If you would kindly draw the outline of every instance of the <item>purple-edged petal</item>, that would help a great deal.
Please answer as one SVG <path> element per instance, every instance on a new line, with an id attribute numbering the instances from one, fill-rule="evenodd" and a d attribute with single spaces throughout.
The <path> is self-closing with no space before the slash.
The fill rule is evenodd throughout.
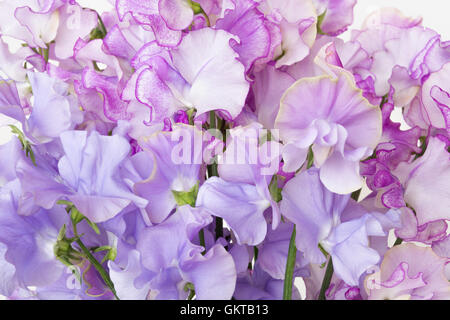
<path id="1" fill-rule="evenodd" d="M 258 59 L 267 57 L 270 51 L 270 43 L 271 39 L 270 32 L 266 26 L 264 16 L 260 11 L 256 9 L 256 3 L 252 0 L 236 0 L 234 10 L 230 10 L 225 13 L 224 17 L 216 22 L 216 28 L 219 29 L 225 30 L 239 37 L 239 43 L 233 43 L 232 46 L 235 51 L 239 54 L 239 59 L 244 65 L 247 72 L 251 68 L 254 62 Z"/>
<path id="2" fill-rule="evenodd" d="M 128 103 L 122 100 L 118 91 L 118 86 L 117 81 L 99 74 L 91 69 L 85 68 L 82 76 L 83 82 L 83 86 L 88 89 L 95 89 L 98 93 L 102 95 L 103 99 L 103 107 L 104 115 L 109 119 L 114 121 L 117 120 L 127 120 L 130 116 L 127 112 Z"/>
<path id="3" fill-rule="evenodd" d="M 314 163 L 316 167 L 320 168 L 322 181 L 331 191 L 343 194 L 353 192 L 361 187 L 361 181 L 358 162 L 364 158 L 369 156 L 381 137 L 381 112 L 367 101 L 356 87 L 353 77 L 347 72 L 341 69 L 335 69 L 338 77 L 324 76 L 312 78 L 303 78 L 294 83 L 284 94 L 281 100 L 279 112 L 275 121 L 275 128 L 279 129 L 280 137 L 288 149 L 283 151 L 287 167 L 293 171 L 299 168 L 302 163 L 298 161 L 300 155 L 302 160 L 311 145 L 314 156 Z M 345 168 L 345 170 L 333 170 L 336 166 Z M 295 161 L 295 166 L 288 160 Z M 346 175 L 351 176 L 348 181 Z"/>
<path id="4" fill-rule="evenodd" d="M 236 59 L 238 55 L 230 46 L 229 42 L 235 36 L 225 31 L 207 28 L 199 30 L 193 31 L 184 37 L 180 45 L 172 53 L 173 59 L 173 63 L 183 77 L 192 86 L 184 95 L 185 100 L 197 109 L 197 115 L 213 110 L 219 110 L 224 111 L 233 119 L 242 111 L 249 88 L 249 85 L 245 78 L 245 70 L 243 65 Z"/>
<path id="5" fill-rule="evenodd" d="M 447 184 L 450 180 L 450 157 L 446 148 L 446 144 L 437 138 L 433 137 L 429 139 L 427 148 L 423 156 L 410 163 L 401 163 L 394 173 L 401 181 L 405 189 L 404 196 L 405 201 L 415 210 L 417 216 L 418 224 L 423 225 L 429 222 L 443 219 L 450 220 L 450 213 L 448 209 L 450 206 L 450 189 Z"/>
<path id="6" fill-rule="evenodd" d="M 116 0 L 116 9 L 120 20 L 123 21 L 126 14 L 129 12 L 138 23 L 150 26 L 155 34 L 156 39 L 160 45 L 173 47 L 178 45 L 180 43 L 182 35 L 181 31 L 169 28 L 166 22 L 160 14 L 158 6 L 159 2 L 158 0 L 152 0 L 143 2 L 136 0 Z"/>
<path id="7" fill-rule="evenodd" d="M 421 247 L 408 243 L 395 246 L 386 253 L 380 267 L 380 271 L 367 277 L 365 281 L 366 290 L 369 295 L 369 299 L 412 299 L 416 300 L 431 299 L 449 299 L 450 293 L 450 287 L 447 279 L 445 275 L 445 266 L 449 259 L 439 257 L 433 252 L 431 248 Z"/>
<path id="8" fill-rule="evenodd" d="M 159 0 L 158 7 L 159 5 L 159 13 L 166 23 L 169 28 L 175 30 L 182 30 L 187 28 L 191 24 L 194 15 L 192 10 L 188 2 L 184 0 Z"/>

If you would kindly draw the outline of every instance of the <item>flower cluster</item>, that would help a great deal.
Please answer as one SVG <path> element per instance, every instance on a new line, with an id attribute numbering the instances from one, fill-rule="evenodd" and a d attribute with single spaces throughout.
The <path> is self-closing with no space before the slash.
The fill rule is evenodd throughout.
<path id="1" fill-rule="evenodd" d="M 439 299 L 450 299 L 450 238 L 447 231 L 450 214 L 450 45 L 435 31 L 421 25 L 421 19 L 407 18 L 395 9 L 384 9 L 371 14 L 360 29 L 351 30 L 348 42 L 339 37 L 353 23 L 354 0 L 110 0 L 111 10 L 100 14 L 71 0 L 17 0 L 0 2 L 0 70 L 0 114 L 14 134 L 9 142 L 0 146 L 0 295 L 9 299 Z M 296 280 L 304 280 L 306 294 L 299 291 Z M 21 44 L 17 50 L 11 50 L 11 39 Z"/>

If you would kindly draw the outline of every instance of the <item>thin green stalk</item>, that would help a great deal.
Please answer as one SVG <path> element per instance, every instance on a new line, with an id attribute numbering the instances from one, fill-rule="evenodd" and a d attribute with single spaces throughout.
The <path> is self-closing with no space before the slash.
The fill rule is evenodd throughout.
<path id="1" fill-rule="evenodd" d="M 101 276 L 104 282 L 109 288 L 112 292 L 117 300 L 120 300 L 115 290 L 114 285 L 109 275 L 103 267 L 92 254 L 89 250 L 82 242 L 79 238 L 76 224 L 74 224 L 73 227 L 74 234 L 78 239 L 75 241 L 83 252 L 85 256 L 91 263 L 99 273 Z"/>
<path id="2" fill-rule="evenodd" d="M 216 222 L 215 231 L 216 236 L 216 240 L 222 237 L 223 235 L 223 219 L 219 217 L 217 217 L 215 218 Z"/>
<path id="3" fill-rule="evenodd" d="M 356 201 L 358 201 L 362 189 L 359 189 L 355 191 L 351 194 L 351 198 Z"/>
<path id="4" fill-rule="evenodd" d="M 223 236 L 223 219 L 219 217 L 216 217 L 215 220 L 216 224 L 215 229 L 216 240 Z M 208 176 L 210 177 L 214 176 L 218 176 L 218 174 L 217 163 L 212 163 L 212 164 L 208 166 Z M 210 129 L 216 129 L 216 118 L 215 113 L 214 111 L 210 111 L 209 115 Z"/>
<path id="5" fill-rule="evenodd" d="M 290 241 L 288 254 L 286 266 L 285 275 L 283 295 L 283 300 L 292 300 L 293 275 L 295 267 L 296 255 L 297 251 L 295 243 L 296 232 L 296 228 L 294 225 L 294 227 Z"/>
<path id="6" fill-rule="evenodd" d="M 109 275 L 103 267 L 96 259 L 89 250 L 82 242 L 80 239 L 77 239 L 76 242 L 86 257 L 99 273 L 105 283 L 109 288 L 112 292 L 117 300 L 120 300 L 115 290 L 114 285 Z"/>
<path id="7" fill-rule="evenodd" d="M 319 300 L 326 300 L 325 293 L 326 295 L 326 290 L 329 288 L 332 277 L 334 271 L 332 262 L 332 258 L 330 257 L 324 277 L 322 283 L 319 295 Z"/>
<path id="8" fill-rule="evenodd" d="M 403 241 L 403 239 L 399 238 L 397 238 L 393 246 L 395 246 L 400 245 Z"/>
<path id="9" fill-rule="evenodd" d="M 102 19 L 100 15 L 97 13 L 99 25 L 100 27 L 100 29 L 104 36 L 106 36 L 107 32 L 106 28 Z"/>
<path id="10" fill-rule="evenodd" d="M 204 247 L 205 249 L 206 247 L 205 242 L 205 238 L 204 231 L 202 228 L 199 232 L 199 239 L 200 245 Z M 204 255 L 206 252 L 207 251 L 203 251 L 202 254 Z"/>

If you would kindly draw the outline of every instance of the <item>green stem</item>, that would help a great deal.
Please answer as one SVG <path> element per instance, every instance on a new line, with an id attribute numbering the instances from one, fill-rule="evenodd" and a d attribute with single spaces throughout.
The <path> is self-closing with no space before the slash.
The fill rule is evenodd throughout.
<path id="1" fill-rule="evenodd" d="M 403 241 L 403 239 L 399 238 L 397 238 L 393 246 L 395 246 L 400 245 Z"/>
<path id="2" fill-rule="evenodd" d="M 114 285 L 109 275 L 103 267 L 96 259 L 89 250 L 82 242 L 80 239 L 77 239 L 76 242 L 81 249 L 85 256 L 91 263 L 99 273 L 105 283 L 109 288 L 112 292 L 117 300 L 121 300 L 118 297 L 114 287 Z"/>
<path id="3" fill-rule="evenodd" d="M 330 257 L 324 277 L 322 283 L 319 295 L 319 300 L 326 300 L 325 293 L 326 295 L 326 290 L 329 288 L 334 270 L 333 268 L 332 259 L 331 257 Z"/>
<path id="4" fill-rule="evenodd" d="M 216 224 L 215 228 L 216 240 L 223 236 L 223 219 L 219 217 L 216 217 L 215 220 Z M 210 177 L 215 176 L 219 176 L 218 174 L 217 163 L 212 163 L 212 164 L 208 166 L 208 176 Z M 210 111 L 209 115 L 210 129 L 216 129 L 216 118 L 215 113 L 214 111 Z"/>
<path id="5" fill-rule="evenodd" d="M 355 191 L 351 194 L 351 198 L 356 201 L 358 201 L 362 189 L 359 189 Z"/>
<path id="6" fill-rule="evenodd" d="M 101 15 L 97 13 L 99 25 L 100 27 L 100 29 L 104 36 L 106 36 L 107 32 L 106 28 L 103 21 L 102 20 L 101 16 L 99 16 Z"/>
<path id="7" fill-rule="evenodd" d="M 205 240 L 204 231 L 202 228 L 199 232 L 199 239 L 200 245 L 204 247 L 205 249 L 206 250 Z M 202 251 L 204 252 L 201 253 L 204 255 L 206 251 Z"/>
<path id="8" fill-rule="evenodd" d="M 222 237 L 223 235 L 223 219 L 219 217 L 216 217 L 216 224 L 215 228 L 216 240 Z"/>
<path id="9" fill-rule="evenodd" d="M 294 227 L 290 241 L 288 254 L 286 266 L 285 275 L 283 295 L 283 300 L 292 300 L 293 275 L 295 267 L 296 255 L 297 251 L 295 243 L 296 232 L 296 228 L 294 225 Z"/>

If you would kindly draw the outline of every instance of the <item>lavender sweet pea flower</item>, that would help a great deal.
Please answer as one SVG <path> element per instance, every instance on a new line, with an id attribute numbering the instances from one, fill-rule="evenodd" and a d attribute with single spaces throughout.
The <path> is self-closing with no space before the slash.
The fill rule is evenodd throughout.
<path id="1" fill-rule="evenodd" d="M 434 300 L 449 299 L 450 295 L 450 287 L 447 279 L 445 275 L 445 265 L 450 261 L 446 258 L 442 258 L 438 256 L 429 248 L 419 247 L 413 244 L 402 244 L 392 248 L 386 254 L 380 267 L 380 271 L 367 277 L 365 281 L 366 290 L 369 296 L 368 299 L 393 299 Z"/>
<path id="2" fill-rule="evenodd" d="M 43 73 L 33 73 L 29 72 L 28 75 L 34 95 L 34 101 L 31 114 L 24 126 L 24 130 L 26 134 L 41 143 L 45 143 L 57 138 L 64 132 L 73 128 L 82 121 L 82 115 L 76 103 L 72 97 L 68 95 L 68 85 Z"/>
<path id="3" fill-rule="evenodd" d="M 194 285 L 197 299 L 230 299 L 234 292 L 236 280 L 236 272 L 233 259 L 219 243 L 212 247 L 203 257 L 202 253 L 203 248 L 191 242 L 201 229 L 212 222 L 212 217 L 201 209 L 194 209 L 188 206 L 178 207 L 178 211 L 164 222 L 158 225 L 146 228 L 138 237 L 137 248 L 141 254 L 142 264 L 148 270 L 157 274 L 150 282 L 150 297 L 158 299 L 185 299 L 188 293 L 184 289 L 185 283 L 190 282 Z M 159 250 L 153 249 L 156 244 Z"/>
<path id="4" fill-rule="evenodd" d="M 19 97 L 15 83 L 5 82 L 2 83 L 0 113 L 5 115 L 21 122 L 25 134 L 34 144 L 41 144 L 50 142 L 58 138 L 61 133 L 74 128 L 77 124 L 81 123 L 83 117 L 76 104 L 75 99 L 68 94 L 68 87 L 66 83 L 50 77 L 47 74 L 38 72 L 28 72 L 28 77 L 30 81 L 34 96 L 31 113 L 29 117 L 25 117 L 25 112 Z"/>
<path id="5" fill-rule="evenodd" d="M 0 294 L 4 296 L 8 296 L 12 295 L 14 291 L 18 286 L 17 280 L 15 277 L 15 272 L 16 270 L 13 264 L 12 264 L 5 259 L 5 255 L 7 251 L 7 246 L 3 243 L 0 242 Z"/>
<path id="6" fill-rule="evenodd" d="M 64 197 L 73 202 L 78 209 L 93 222 L 101 222 L 112 218 L 133 202 L 141 208 L 147 206 L 147 201 L 132 193 L 126 184 L 120 178 L 118 169 L 130 151 L 129 143 L 123 138 L 116 135 L 111 137 L 101 136 L 95 131 L 90 134 L 84 131 L 65 131 L 60 138 L 65 155 L 58 162 L 58 172 L 48 166 L 36 167 L 23 161 L 19 162 L 17 166 L 18 175 L 25 193 L 29 197 L 39 206 L 49 209 L 53 207 L 56 201 Z"/>
<path id="7" fill-rule="evenodd" d="M 275 230 L 269 230 L 266 239 L 259 247 L 258 262 L 259 266 L 274 279 L 285 280 L 286 262 L 288 254 L 289 244 L 293 229 L 293 224 L 289 223 L 283 223 Z M 302 256 L 300 252 L 297 252 L 294 274 L 295 276 L 304 277 L 310 276 L 306 267 L 307 261 Z"/>
<path id="8" fill-rule="evenodd" d="M 306 159 L 310 146 L 314 154 L 314 165 L 320 169 L 320 176 L 322 183 L 330 190 L 336 193 L 347 194 L 361 188 L 362 180 L 359 174 L 359 161 L 371 154 L 381 136 L 381 113 L 379 109 L 373 106 L 361 95 L 361 91 L 356 88 L 353 77 L 342 69 L 336 69 L 337 77 L 325 76 L 300 79 L 289 88 L 283 95 L 279 112 L 275 122 L 275 128 L 280 129 L 280 137 L 285 144 L 283 151 L 283 157 L 285 164 L 284 170 L 289 172 L 294 171 L 301 167 Z"/>
<path id="9" fill-rule="evenodd" d="M 84 215 L 94 222 L 99 222 L 107 220 L 113 217 L 132 202 L 141 207 L 145 206 L 147 201 L 133 194 L 122 181 L 117 178 L 117 169 L 130 152 L 130 147 L 127 141 L 119 136 L 105 137 L 93 132 L 88 136 L 86 132 L 74 131 L 67 131 L 61 135 L 61 141 L 66 155 L 61 158 L 58 164 L 58 168 L 62 179 L 73 191 L 68 197 Z"/>
<path id="10" fill-rule="evenodd" d="M 6 279 L 10 284 L 15 283 L 26 289 L 27 286 L 43 286 L 51 284 L 59 278 L 63 271 L 64 265 L 54 257 L 53 246 L 56 241 L 59 230 L 63 223 L 67 221 L 67 215 L 62 207 L 53 209 L 48 211 L 42 209 L 30 216 L 25 217 L 18 215 L 17 210 L 18 203 L 17 190 L 6 188 L 0 189 L 0 241 L 6 248 L 4 259 L 16 269 L 13 278 Z M 11 286 L 7 291 L 11 291 Z M 8 264 L 7 268 L 11 268 Z"/>
<path id="11" fill-rule="evenodd" d="M 368 213 L 361 215 L 362 208 L 355 206 L 352 202 L 348 203 L 350 197 L 330 193 L 319 180 L 319 173 L 317 169 L 313 168 L 301 173 L 289 181 L 285 186 L 282 192 L 283 198 L 280 205 L 282 214 L 297 226 L 296 241 L 297 248 L 305 254 L 305 258 L 312 263 L 326 263 L 326 258 L 319 248 L 319 244 L 332 256 L 336 274 L 349 285 L 357 285 L 360 276 L 368 269 L 379 261 L 379 256 L 378 252 L 369 247 L 369 236 L 385 236 L 386 234 L 379 220 Z"/>
<path id="12" fill-rule="evenodd" d="M 266 195 L 260 193 L 257 187 L 253 185 L 245 183 L 237 183 L 229 182 L 217 177 L 212 177 L 205 182 L 199 189 L 196 205 L 205 209 L 213 215 L 224 218 L 234 232 L 239 244 L 256 245 L 263 241 L 267 232 L 267 223 L 264 216 L 264 211 L 270 207 L 270 201 Z"/>
<path id="13" fill-rule="evenodd" d="M 224 218 L 230 225 L 237 237 L 237 241 L 241 244 L 255 245 L 260 243 L 265 237 L 267 225 L 264 215 L 265 209 L 271 208 L 266 212 L 271 214 L 272 229 L 276 229 L 280 222 L 280 215 L 278 205 L 272 198 L 268 188 L 273 175 L 278 172 L 280 160 L 279 143 L 274 141 L 266 141 L 260 145 L 261 131 L 261 125 L 255 123 L 245 127 L 236 127 L 229 131 L 228 143 L 226 147 L 226 151 L 218 156 L 218 171 L 220 178 L 210 178 L 200 188 L 197 204 L 206 207 L 212 214 Z M 223 210 L 231 205 L 236 207 L 237 211 Z M 224 208 L 214 203 L 216 198 L 221 198 L 220 202 Z M 242 192 L 251 198 L 250 202 L 246 200 Z M 222 190 L 222 186 L 230 186 L 229 190 Z M 225 204 L 224 199 L 228 199 L 232 204 Z"/>
<path id="14" fill-rule="evenodd" d="M 280 210 L 284 216 L 297 225 L 296 240 L 296 245 L 299 251 L 304 252 L 306 259 L 313 263 L 322 263 L 326 261 L 325 257 L 318 247 L 318 244 L 324 240 L 331 232 L 334 227 L 340 223 L 340 216 L 348 201 L 349 196 L 333 194 L 325 188 L 319 179 L 319 171 L 313 168 L 298 175 L 285 184 L 282 193 L 283 200 L 280 203 Z"/>
<path id="15" fill-rule="evenodd" d="M 283 300 L 283 290 L 284 282 L 281 280 L 271 278 L 269 274 L 263 271 L 257 262 L 253 271 L 247 271 L 246 275 L 242 276 L 237 280 L 236 289 L 234 296 L 235 300 Z M 292 298 L 294 300 L 300 300 L 300 293 L 296 286 L 293 287 Z"/>
<path id="16" fill-rule="evenodd" d="M 108 264 L 110 269 L 110 276 L 115 286 L 118 295 L 121 300 L 146 300 L 150 292 L 150 282 L 148 281 L 141 286 L 139 282 L 143 279 L 154 276 L 154 274 L 145 270 L 142 265 L 140 252 L 136 250 L 129 251 L 129 254 L 127 264 L 122 267 L 115 262 L 109 260 Z"/>
<path id="17" fill-rule="evenodd" d="M 190 192 L 199 182 L 203 148 L 202 145 L 202 135 L 201 131 L 192 126 L 184 125 L 176 125 L 171 132 L 158 132 L 147 138 L 142 138 L 140 144 L 144 151 L 134 157 L 133 161 L 138 169 L 140 179 L 135 179 L 133 188 L 137 194 L 149 200 L 146 210 L 149 219 L 151 223 L 159 223 L 165 220 L 177 205 L 173 192 Z M 149 162 L 154 165 L 148 165 Z"/>

